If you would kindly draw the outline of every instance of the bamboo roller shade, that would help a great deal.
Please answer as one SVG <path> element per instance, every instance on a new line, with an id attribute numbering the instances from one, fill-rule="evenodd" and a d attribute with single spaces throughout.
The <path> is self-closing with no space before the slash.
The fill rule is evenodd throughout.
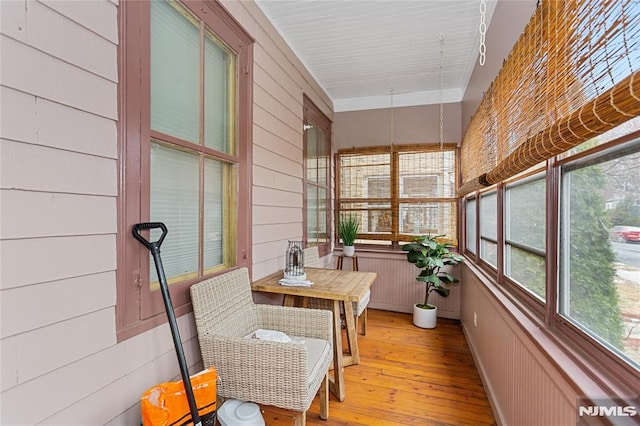
<path id="1" fill-rule="evenodd" d="M 498 75 L 485 95 L 464 136 L 461 149 L 461 160 L 463 184 L 458 190 L 459 196 L 500 182 L 603 133 L 640 114 L 640 3 L 636 0 L 597 1 L 589 0 L 543 0 L 506 60 Z"/>

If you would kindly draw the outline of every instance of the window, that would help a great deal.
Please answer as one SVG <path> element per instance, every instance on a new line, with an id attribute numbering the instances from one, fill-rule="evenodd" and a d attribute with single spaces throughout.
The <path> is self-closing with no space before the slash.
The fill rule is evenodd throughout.
<path id="1" fill-rule="evenodd" d="M 480 259 L 495 268 L 494 278 L 509 294 L 539 316 L 541 328 L 552 322 L 552 330 L 573 348 L 580 347 L 624 383 L 638 383 L 640 372 L 640 219 L 640 157 L 640 122 L 633 128 L 620 128 L 617 138 L 604 143 L 597 138 L 586 142 L 571 153 L 550 162 L 545 173 L 540 173 L 540 166 L 492 190 L 467 197 L 465 229 L 467 250 L 472 253 L 475 246 L 475 225 L 479 223 Z M 549 241 L 557 242 L 552 247 L 547 246 Z"/>
<path id="2" fill-rule="evenodd" d="M 497 256 L 498 252 L 497 247 L 498 240 L 497 191 L 491 191 L 480 196 L 480 258 L 487 262 L 493 267 L 497 267 Z"/>
<path id="3" fill-rule="evenodd" d="M 544 176 L 539 175 L 507 185 L 505 189 L 505 234 L 504 275 L 544 301 L 546 292 L 545 287 L 545 268 L 546 246 L 545 242 L 546 234 L 546 196 Z"/>
<path id="4" fill-rule="evenodd" d="M 359 217 L 361 225 L 358 237 L 360 243 L 396 246 L 400 241 L 410 241 L 415 235 L 435 235 L 444 234 L 450 242 L 457 244 L 456 177 L 456 147 L 446 146 L 441 151 L 437 145 L 400 145 L 398 146 L 364 148 L 340 150 L 338 154 L 338 215 L 353 214 Z"/>
<path id="5" fill-rule="evenodd" d="M 481 266 L 498 265 L 483 271 L 501 287 L 500 296 L 514 302 L 514 308 L 503 306 L 515 316 L 528 315 L 549 341 L 538 340 L 531 334 L 552 359 L 557 348 L 563 349 L 600 388 L 619 393 L 640 389 L 640 252 L 632 239 L 638 226 L 640 183 L 640 112 L 636 95 L 640 60 L 640 45 L 628 43 L 640 33 L 640 9 L 634 1 L 611 2 L 596 8 L 591 1 L 562 2 L 546 0 L 539 3 L 533 17 L 485 94 L 466 131 L 460 148 L 462 184 L 457 190 L 461 196 L 474 192 L 479 201 L 478 212 Z M 544 180 L 531 174 L 540 162 L 547 162 Z"/>
<path id="6" fill-rule="evenodd" d="M 605 151 L 567 163 L 562 168 L 561 207 L 561 235 L 559 300 L 557 310 L 561 317 L 640 369 L 640 268 L 640 172 L 640 139 L 630 144 L 623 144 L 613 150 Z M 607 208 L 607 200 L 622 200 L 613 208 Z M 627 227 L 637 231 L 622 234 L 622 228 Z"/>
<path id="7" fill-rule="evenodd" d="M 477 219 L 476 210 L 476 197 L 470 197 L 466 199 L 465 215 L 466 221 L 465 227 L 466 235 L 465 247 L 471 254 L 476 254 L 476 239 L 477 235 L 476 226 L 476 217 Z"/>
<path id="8" fill-rule="evenodd" d="M 328 254 L 330 250 L 330 230 L 329 226 L 330 186 L 331 121 L 305 96 L 304 101 L 304 157 L 305 161 L 304 172 L 304 200 L 306 224 L 305 228 L 305 236 L 306 246 L 318 246 L 320 257 Z"/>
<path id="9" fill-rule="evenodd" d="M 217 3 L 190 3 L 191 7 L 176 1 L 155 1 L 151 2 L 123 2 L 121 13 L 124 37 L 120 50 L 121 76 L 120 90 L 121 98 L 120 134 L 122 190 L 119 196 L 119 252 L 117 317 L 119 338 L 123 339 L 164 321 L 163 306 L 154 265 L 146 248 L 131 239 L 130 231 L 132 224 L 149 221 L 163 221 L 169 230 L 162 247 L 162 258 L 174 305 L 179 315 L 189 309 L 188 286 L 222 270 L 250 264 L 249 203 L 247 186 L 249 182 L 250 116 L 249 94 L 251 79 L 249 69 L 251 57 L 251 40 Z"/>

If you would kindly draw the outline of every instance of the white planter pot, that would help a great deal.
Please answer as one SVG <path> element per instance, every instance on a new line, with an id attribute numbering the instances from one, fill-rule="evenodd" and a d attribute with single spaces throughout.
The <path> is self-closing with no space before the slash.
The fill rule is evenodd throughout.
<path id="1" fill-rule="evenodd" d="M 413 308 L 413 324 L 421 328 L 435 328 L 437 321 L 437 307 L 430 305 L 428 305 L 434 307 L 431 309 L 424 309 L 417 306 L 417 303 Z"/>
<path id="2" fill-rule="evenodd" d="M 351 257 L 354 255 L 355 251 L 355 246 L 343 246 L 343 254 L 346 256 Z"/>

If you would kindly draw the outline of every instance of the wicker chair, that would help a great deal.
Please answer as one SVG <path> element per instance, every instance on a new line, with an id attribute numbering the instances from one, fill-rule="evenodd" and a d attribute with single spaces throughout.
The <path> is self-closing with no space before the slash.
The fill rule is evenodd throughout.
<path id="1" fill-rule="evenodd" d="M 306 413 L 319 389 L 320 391 L 320 418 L 328 419 L 328 368 L 332 359 L 332 317 L 328 311 L 257 304 L 253 302 L 247 268 L 240 268 L 206 280 L 191 287 L 191 295 L 198 336 L 204 367 L 215 367 L 221 380 L 218 389 L 219 396 L 275 406 L 295 411 L 297 424 L 305 425 Z M 251 333 L 258 329 L 275 330 L 303 340 L 286 343 L 250 338 Z"/>
<path id="2" fill-rule="evenodd" d="M 361 318 L 361 334 L 366 336 L 367 314 L 367 310 L 371 295 L 370 288 L 361 300 L 352 304 L 356 323 L 356 330 L 358 327 L 359 318 Z M 320 260 L 318 248 L 317 246 L 313 246 L 304 249 L 304 265 L 310 267 L 322 267 Z M 321 299 L 311 299 L 308 304 L 309 307 L 320 309 L 329 309 L 328 301 Z"/>

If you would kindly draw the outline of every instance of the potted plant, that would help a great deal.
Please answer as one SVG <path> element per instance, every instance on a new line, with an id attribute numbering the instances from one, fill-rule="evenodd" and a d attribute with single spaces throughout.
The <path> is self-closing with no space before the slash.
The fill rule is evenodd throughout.
<path id="1" fill-rule="evenodd" d="M 346 216 L 342 216 L 339 223 L 338 229 L 339 235 L 343 242 L 343 251 L 344 255 L 349 257 L 353 256 L 355 251 L 354 244 L 356 238 L 360 223 L 357 217 L 353 215 Z"/>
<path id="2" fill-rule="evenodd" d="M 448 297 L 450 290 L 450 285 L 460 281 L 447 272 L 441 270 L 444 266 L 456 265 L 464 260 L 463 257 L 450 251 L 450 245 L 442 242 L 444 235 L 414 237 L 413 242 L 403 246 L 402 250 L 407 251 L 407 261 L 414 264 L 421 270 L 416 280 L 425 284 L 425 296 L 424 303 L 415 304 L 413 311 L 413 323 L 417 326 L 423 328 L 432 328 L 436 327 L 437 307 L 429 304 L 428 300 L 431 293 L 435 292 L 443 297 Z"/>

